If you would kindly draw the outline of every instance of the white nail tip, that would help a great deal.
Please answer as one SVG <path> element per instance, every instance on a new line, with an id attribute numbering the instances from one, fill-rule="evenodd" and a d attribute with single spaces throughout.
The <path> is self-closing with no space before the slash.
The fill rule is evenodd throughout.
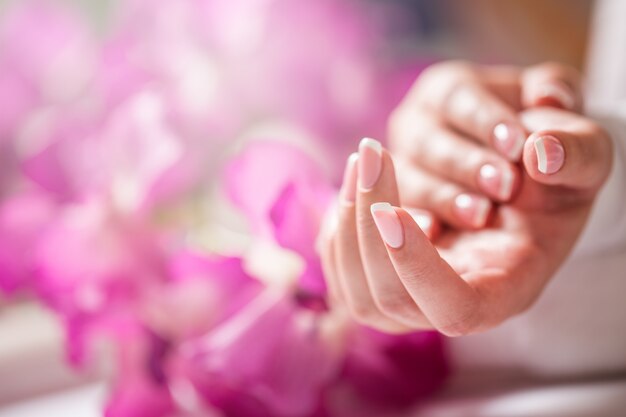
<path id="1" fill-rule="evenodd" d="M 475 221 L 475 225 L 479 227 L 485 225 L 486 221 L 487 221 L 487 217 L 491 208 L 491 205 L 489 201 L 484 199 L 480 199 L 477 206 L 476 210 Z"/>
<path id="2" fill-rule="evenodd" d="M 502 171 L 500 189 L 500 198 L 505 199 L 510 198 L 512 191 L 514 178 L 513 174 L 510 170 L 506 169 Z"/>
<path id="3" fill-rule="evenodd" d="M 372 214 L 379 211 L 384 212 L 396 213 L 394 209 L 389 203 L 385 202 L 379 202 L 371 205 L 370 209 Z"/>
<path id="4" fill-rule="evenodd" d="M 544 140 L 543 138 L 538 138 L 534 143 L 535 150 L 537 155 L 538 163 L 538 170 L 542 173 L 547 174 L 547 157 Z"/>
<path id="5" fill-rule="evenodd" d="M 491 179 L 495 178 L 500 177 L 500 184 L 498 192 L 498 196 L 502 199 L 507 199 L 510 197 L 512 190 L 514 177 L 512 172 L 507 169 L 501 171 L 496 168 L 490 164 L 484 164 L 480 169 L 480 176 L 485 179 Z"/>
<path id="6" fill-rule="evenodd" d="M 459 194 L 455 199 L 455 203 L 459 208 L 464 209 L 470 208 L 476 203 L 474 217 L 472 222 L 474 226 L 479 227 L 483 226 L 486 222 L 487 218 L 491 208 L 491 204 L 488 199 L 480 198 L 476 199 L 467 194 Z"/>
<path id="7" fill-rule="evenodd" d="M 376 153 L 381 154 L 382 152 L 382 146 L 380 142 L 374 139 L 366 137 L 362 139 L 359 145 L 359 147 L 368 147 L 374 150 Z"/>
<path id="8" fill-rule="evenodd" d="M 347 159 L 348 164 L 352 164 L 357 162 L 359 156 L 357 152 L 356 152 L 349 154 L 348 161 Z"/>
<path id="9" fill-rule="evenodd" d="M 524 136 L 520 136 L 515 142 L 514 146 L 509 153 L 509 158 L 514 161 L 516 161 L 521 157 L 526 137 Z"/>

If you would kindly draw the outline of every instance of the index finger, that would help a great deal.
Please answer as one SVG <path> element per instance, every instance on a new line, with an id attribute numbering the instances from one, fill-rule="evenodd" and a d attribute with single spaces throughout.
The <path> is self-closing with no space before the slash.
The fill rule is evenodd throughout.
<path id="1" fill-rule="evenodd" d="M 479 294 L 453 270 L 451 266 L 442 259 L 408 213 L 387 203 L 375 203 L 371 208 L 376 225 L 386 246 L 394 268 L 409 294 L 436 329 L 449 336 L 465 334 L 475 329 L 481 321 L 481 299 Z"/>

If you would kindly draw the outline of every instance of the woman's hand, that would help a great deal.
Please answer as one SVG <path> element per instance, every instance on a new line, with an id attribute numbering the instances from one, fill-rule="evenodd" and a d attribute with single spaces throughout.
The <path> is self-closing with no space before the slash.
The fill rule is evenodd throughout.
<path id="1" fill-rule="evenodd" d="M 433 245 L 408 212 L 402 209 L 391 156 L 374 140 L 366 139 L 361 142 L 358 155 L 350 158 L 340 196 L 337 225 L 322 236 L 322 260 L 331 293 L 335 300 L 346 305 L 358 321 L 384 331 L 395 332 L 432 328 L 450 336 L 463 335 L 487 329 L 522 311 L 531 305 L 572 248 L 587 219 L 594 197 L 610 170 L 611 146 L 606 133 L 591 120 L 562 110 L 544 108 L 523 112 L 520 119 L 525 129 L 535 132 L 523 144 L 523 169 L 520 173 L 518 197 L 510 204 L 501 206 L 494 214 L 490 226 L 477 230 L 444 229 Z"/>
<path id="2" fill-rule="evenodd" d="M 528 134 L 519 117 L 521 109 L 543 106 L 551 106 L 579 113 L 582 106 L 578 73 L 571 68 L 550 63 L 528 68 L 479 66 L 468 63 L 452 61 L 433 65 L 424 71 L 403 101 L 393 113 L 389 125 L 390 148 L 395 159 L 403 204 L 428 209 L 446 223 L 457 228 L 476 229 L 484 226 L 494 203 L 509 202 L 519 191 L 522 175 L 518 163 Z"/>

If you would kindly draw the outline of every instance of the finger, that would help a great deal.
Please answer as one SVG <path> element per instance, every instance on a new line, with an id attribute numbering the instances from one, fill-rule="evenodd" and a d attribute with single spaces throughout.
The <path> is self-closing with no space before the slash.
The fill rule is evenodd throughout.
<path id="1" fill-rule="evenodd" d="M 407 331 L 406 327 L 386 317 L 377 307 L 372 296 L 365 276 L 359 251 L 356 225 L 355 202 L 357 175 L 358 157 L 352 154 L 348 161 L 344 178 L 344 183 L 340 192 L 339 217 L 335 239 L 335 255 L 338 281 L 347 306 L 355 319 L 361 323 L 383 331 L 392 332 L 400 332 Z"/>
<path id="2" fill-rule="evenodd" d="M 517 118 L 515 107 L 505 101 L 512 99 L 514 92 L 502 97 L 497 96 L 495 91 L 491 91 L 486 79 L 493 72 L 504 74 L 501 78 L 504 82 L 496 83 L 498 91 L 503 90 L 503 86 L 520 79 L 517 72 L 512 70 L 493 71 L 489 72 L 469 64 L 453 62 L 448 64 L 436 64 L 423 71 L 401 108 L 419 107 L 429 109 L 442 117 L 444 121 L 460 131 L 493 148 L 498 152 L 514 162 L 519 160 L 526 135 Z M 483 72 L 486 77 L 482 77 Z"/>
<path id="3" fill-rule="evenodd" d="M 417 206 L 430 211 L 445 223 L 460 229 L 479 229 L 485 227 L 490 217 L 493 207 L 489 199 L 481 195 L 469 192 L 455 183 L 444 180 L 420 169 L 413 167 L 410 162 L 398 160 L 396 165 L 398 172 L 398 182 L 401 192 L 402 206 Z"/>
<path id="4" fill-rule="evenodd" d="M 337 203 L 332 205 L 325 217 L 325 220 L 320 233 L 319 242 L 319 250 L 322 269 L 328 289 L 328 299 L 330 305 L 341 304 L 345 303 L 341 290 L 338 279 L 335 255 L 335 246 L 334 237 L 337 231 L 338 219 L 338 210 Z"/>
<path id="5" fill-rule="evenodd" d="M 544 109 L 524 112 L 522 116 L 524 122 L 535 131 L 529 138 L 525 146 L 523 163 L 529 176 L 536 181 L 545 184 L 566 186 L 570 188 L 595 191 L 600 187 L 610 172 L 612 159 L 612 143 L 606 132 L 598 125 L 587 118 L 556 109 Z"/>
<path id="6" fill-rule="evenodd" d="M 431 241 L 436 240 L 439 236 L 441 232 L 441 225 L 439 221 L 431 211 L 409 207 L 407 207 L 406 210 L 413 218 L 420 228 Z"/>
<path id="7" fill-rule="evenodd" d="M 516 111 L 521 111 L 521 87 L 520 82 L 522 71 L 521 67 L 508 65 L 485 65 L 479 67 L 477 74 L 486 88 L 499 98 L 512 109 Z"/>
<path id="8" fill-rule="evenodd" d="M 460 131 L 473 137 L 492 148 L 512 161 L 518 161 L 521 155 L 522 148 L 526 135 L 516 116 L 514 110 L 508 106 L 484 87 L 475 83 L 466 83 L 457 86 L 447 98 L 444 104 L 444 114 L 447 122 Z"/>
<path id="9" fill-rule="evenodd" d="M 359 146 L 359 159 L 358 172 L 359 176 L 356 207 L 358 243 L 365 273 L 373 299 L 380 311 L 387 316 L 412 328 L 430 328 L 429 324 L 398 278 L 372 217 L 370 207 L 374 202 L 384 200 L 399 204 L 398 192 L 392 160 L 388 153 L 383 150 L 380 143 L 372 139 L 367 138 L 362 140 Z"/>
<path id="10" fill-rule="evenodd" d="M 467 189 L 476 192 L 483 193 L 496 201 L 505 202 L 510 200 L 518 187 L 520 176 L 518 168 L 513 164 L 492 150 L 476 143 L 433 120 L 431 116 L 417 116 L 408 114 L 401 120 L 397 120 L 392 132 L 397 152 L 435 175 L 463 186 Z"/>
<path id="11" fill-rule="evenodd" d="M 395 208 L 387 203 L 378 203 L 371 206 L 373 217 L 382 239 L 386 244 L 386 248 L 397 273 L 410 295 L 436 329 L 449 336 L 466 334 L 479 328 L 482 321 L 481 298 L 479 294 L 452 269 L 441 257 L 407 212 L 401 209 Z"/>
<path id="12" fill-rule="evenodd" d="M 521 78 L 522 98 L 522 102 L 525 107 L 551 106 L 573 111 L 580 112 L 583 106 L 580 75 L 577 70 L 571 67 L 556 63 L 545 63 L 525 69 Z"/>

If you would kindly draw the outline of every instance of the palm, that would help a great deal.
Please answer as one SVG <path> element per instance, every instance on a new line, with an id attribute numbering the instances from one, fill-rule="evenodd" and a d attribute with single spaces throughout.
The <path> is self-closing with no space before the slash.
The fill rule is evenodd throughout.
<path id="1" fill-rule="evenodd" d="M 435 243 L 442 257 L 461 275 L 465 277 L 479 276 L 487 272 L 517 281 L 515 278 L 531 277 L 533 281 L 539 279 L 541 287 L 563 261 L 573 246 L 587 219 L 593 198 L 570 189 L 542 185 L 525 176 L 520 194 L 511 204 L 500 206 L 488 228 L 472 231 L 451 229 L 444 231 Z M 527 282 L 530 280 L 521 280 L 517 282 Z"/>

